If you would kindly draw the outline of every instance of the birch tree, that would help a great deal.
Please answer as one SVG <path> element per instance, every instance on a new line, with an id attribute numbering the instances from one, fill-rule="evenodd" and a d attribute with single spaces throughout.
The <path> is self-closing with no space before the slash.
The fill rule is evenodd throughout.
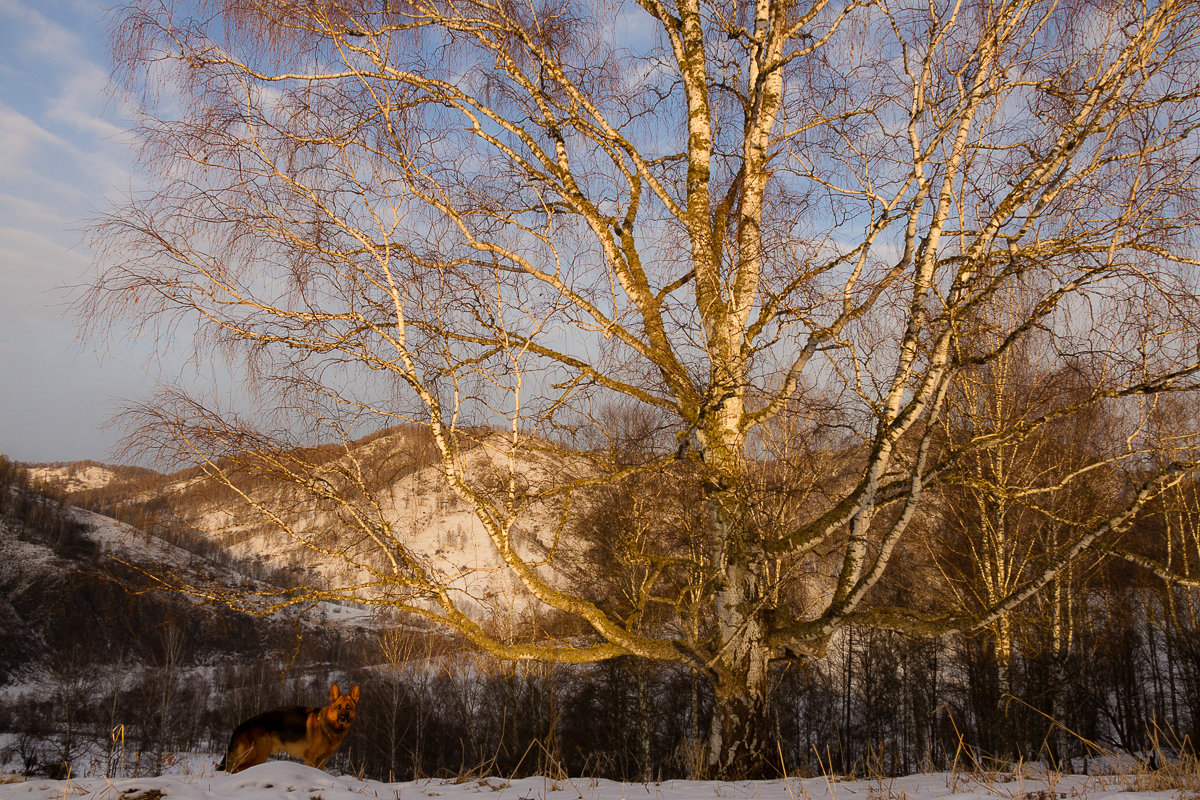
<path id="1" fill-rule="evenodd" d="M 80 307 L 89 328 L 125 327 L 224 357 L 255 399 L 253 417 L 237 417 L 170 390 L 142 405 L 142 441 L 193 461 L 236 492 L 245 474 L 280 480 L 336 511 L 337 528 L 314 538 L 266 506 L 259 510 L 303 544 L 348 562 L 363 576 L 343 596 L 386 602 L 449 627 L 501 658 L 586 662 L 626 655 L 687 665 L 711 684 L 715 709 L 707 746 L 710 770 L 733 777 L 762 771 L 771 754 L 766 723 L 769 667 L 779 656 L 819 658 L 847 624 L 932 636 L 993 626 L 1081 557 L 1124 531 L 1146 503 L 1195 467 L 1179 459 L 1145 470 L 1142 434 L 1159 395 L 1194 391 L 1197 382 L 1196 213 L 1200 22 L 1194 0 L 930 0 L 611 0 L 132 0 L 115 18 L 117 78 L 143 102 L 137 131 L 148 184 L 96 223 L 103 254 Z M 963 480 L 983 453 L 1038 437 L 1055 421 L 1100 410 L 1121 421 L 1122 450 L 1102 456 L 1126 481 L 1111 509 L 1076 520 L 1033 569 L 969 609 L 916 592 L 902 608 L 878 600 L 897 554 L 910 553 L 937 488 Z M 308 459 L 272 431 L 294 432 L 301 418 L 339 437 L 403 422 L 427 428 L 441 479 L 477 516 L 497 556 L 535 605 L 579 625 L 571 638 L 500 636 L 465 611 L 446 578 L 417 556 L 352 457 Z M 680 549 L 635 559 L 640 606 L 655 609 L 655 626 L 605 606 L 581 583 L 556 579 L 513 540 L 535 503 L 553 507 L 566 528 L 589 486 L 653 469 L 684 483 L 702 513 Z M 939 434 L 955 381 L 1032 343 L 1049 369 L 1081 369 L 1094 379 L 1086 393 L 952 444 Z M 667 440 L 639 461 L 573 471 L 535 488 L 519 480 L 520 453 L 605 427 L 602 405 L 621 405 L 663 421 Z M 812 439 L 819 482 L 806 492 L 771 471 L 770 432 L 786 428 Z M 486 485 L 468 468 L 467 435 L 485 424 L 505 469 Z M 1020 313 L 995 321 L 986 348 L 958 348 L 987 303 L 1019 294 Z M 280 602 L 308 602 L 313 594 L 297 590 Z M 1089 480 L 1081 466 L 1062 485 Z"/>
<path id="2" fill-rule="evenodd" d="M 961 369 L 947 397 L 947 413 L 942 417 L 948 447 L 963 447 L 957 481 L 938 492 L 938 515 L 926 545 L 955 607 L 982 611 L 994 606 L 1047 566 L 1066 540 L 1121 508 L 1123 492 L 1109 463 L 1131 457 L 1113 418 L 1096 407 L 1060 415 L 1054 411 L 1073 408 L 1092 391 L 1090 379 L 1076 371 L 1047 371 L 1042 350 L 1029 341 L 975 369 Z M 1061 667 L 1070 649 L 1070 607 L 1078 601 L 1069 585 L 1077 567 L 1088 567 L 1090 559 L 1059 571 L 1043 593 L 1021 609 L 998 616 L 977 638 L 986 665 L 995 668 L 996 698 L 993 731 L 1005 754 L 1022 752 L 1006 708 L 1015 695 L 1012 672 L 1018 658 L 1051 660 Z M 1019 306 L 1011 295 L 1002 300 L 1002 309 L 990 309 L 972 335 L 960 337 L 958 348 L 992 352 L 997 345 L 992 332 Z M 969 443 L 1018 427 L 1024 419 L 1039 420 L 1040 434 L 979 450 Z M 1055 716 L 1054 696 L 1045 696 L 1050 715 Z M 1145 441 L 1146 456 L 1155 447 Z"/>

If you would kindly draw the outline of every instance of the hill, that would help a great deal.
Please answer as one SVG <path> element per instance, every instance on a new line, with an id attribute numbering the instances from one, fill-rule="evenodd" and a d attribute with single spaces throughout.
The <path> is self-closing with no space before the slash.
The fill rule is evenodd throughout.
<path id="1" fill-rule="evenodd" d="M 294 695 L 300 682 L 325 683 L 335 653 L 364 636 L 363 618 L 336 608 L 309 608 L 266 618 L 236 613 L 221 605 L 173 593 L 152 591 L 146 575 L 170 572 L 194 581 L 247 586 L 261 580 L 242 573 L 233 559 L 208 557 L 141 528 L 71 504 L 45 484 L 50 470 L 29 471 L 0 456 L 0 688 L 0 759 L 27 773 L 55 774 L 65 764 L 101 763 L 117 756 L 100 748 L 120 724 L 130 757 L 162 758 L 185 741 L 203 741 L 265 698 Z M 122 471 L 91 464 L 79 469 L 64 465 L 56 476 L 68 485 L 110 475 L 108 486 L 121 479 Z M 73 491 L 90 492 L 100 488 L 91 484 Z"/>
<path id="2" fill-rule="evenodd" d="M 236 487 L 225 485 L 192 469 L 170 475 L 91 462 L 29 465 L 31 476 L 42 486 L 60 494 L 65 501 L 119 519 L 210 560 L 232 566 L 246 576 L 282 583 L 299 581 L 318 590 L 362 585 L 365 572 L 389 570 L 392 551 L 345 520 L 350 513 L 331 502 L 323 505 L 292 476 L 256 474 L 248 470 L 236 476 Z M 523 607 L 523 591 L 515 578 L 504 570 L 476 514 L 446 486 L 426 433 L 410 428 L 394 428 L 342 447 L 314 447 L 280 455 L 280 473 L 288 469 L 320 471 L 315 480 L 346 481 L 346 475 L 361 476 L 361 485 L 347 485 L 342 491 L 375 517 L 371 522 L 391 535 L 424 567 L 445 576 L 468 608 L 481 617 L 508 614 Z M 516 467 L 524 485 L 533 493 L 543 484 L 587 468 L 577 455 L 531 451 L 521 454 Z M 557 525 L 556 508 L 536 502 L 514 540 L 533 561 L 547 554 Z M 510 466 L 503 444 L 485 432 L 467 453 L 465 469 L 485 481 L 502 482 Z M 364 587 L 355 596 L 378 600 Z"/>
<path id="3" fill-rule="evenodd" d="M 150 483 L 161 482 L 166 477 L 150 469 L 133 466 L 106 464 L 89 460 L 83 461 L 46 463 L 26 465 L 33 483 L 47 486 L 60 493 L 77 495 L 81 493 L 101 490 L 114 485 L 127 486 L 137 483 Z"/>

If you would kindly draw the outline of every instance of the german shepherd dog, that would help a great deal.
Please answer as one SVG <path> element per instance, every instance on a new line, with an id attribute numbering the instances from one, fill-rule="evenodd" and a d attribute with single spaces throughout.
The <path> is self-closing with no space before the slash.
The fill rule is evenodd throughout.
<path id="1" fill-rule="evenodd" d="M 360 694 L 359 686 L 355 684 L 348 695 L 341 694 L 336 683 L 330 689 L 329 704 L 321 708 L 297 706 L 281 708 L 261 713 L 238 725 L 231 736 L 226 755 L 216 769 L 233 773 L 264 763 L 272 753 L 285 753 L 304 760 L 305 764 L 321 769 L 340 745 L 356 715 L 356 707 Z"/>

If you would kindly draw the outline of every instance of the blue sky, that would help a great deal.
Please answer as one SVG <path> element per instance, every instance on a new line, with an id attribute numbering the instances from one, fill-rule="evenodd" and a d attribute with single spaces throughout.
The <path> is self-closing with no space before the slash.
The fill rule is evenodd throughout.
<path id="1" fill-rule="evenodd" d="M 80 282 L 91 265 L 91 254 L 84 243 L 86 219 L 110 199 L 136 186 L 123 103 L 109 90 L 105 10 L 108 3 L 89 0 L 0 0 L 0 376 L 0 454 L 22 461 L 109 460 L 119 433 L 103 426 L 115 412 L 117 399 L 141 396 L 164 371 L 143 343 L 97 339 L 78 340 L 78 324 L 66 314 L 67 286 Z"/>

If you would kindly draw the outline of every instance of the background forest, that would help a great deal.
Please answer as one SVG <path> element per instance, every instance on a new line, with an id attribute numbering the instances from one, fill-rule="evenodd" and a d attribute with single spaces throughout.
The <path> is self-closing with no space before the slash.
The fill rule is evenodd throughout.
<path id="1" fill-rule="evenodd" d="M 583 666 L 503 663 L 434 630 L 388 615 L 342 621 L 325 608 L 302 616 L 258 618 L 166 593 L 130 593 L 121 584 L 135 584 L 137 571 L 105 557 L 93 536 L 103 518 L 78 511 L 68 500 L 121 516 L 190 553 L 194 562 L 262 581 L 287 579 L 164 522 L 154 503 L 113 502 L 163 480 L 149 471 L 124 470 L 124 489 L 63 492 L 33 482 L 24 466 L 0 459 L 0 524 L 7 564 L 0 572 L 5 622 L 0 647 L 5 687 L 0 697 L 0 742 L 9 768 L 29 774 L 155 775 L 194 753 L 219 755 L 235 722 L 261 708 L 320 702 L 332 681 L 362 684 L 359 719 L 331 768 L 386 780 L 474 772 L 494 775 L 569 774 L 636 780 L 703 776 L 702 744 L 711 715 L 711 690 L 690 671 L 623 657 Z M 924 641 L 885 631 L 849 627 L 823 660 L 783 659 L 773 665 L 770 711 L 780 773 L 897 774 L 1027 759 L 1045 761 L 1065 770 L 1085 770 L 1102 749 L 1127 752 L 1149 761 L 1189 751 L 1200 730 L 1200 641 L 1196 592 L 1153 577 L 1124 560 L 1083 564 L 1006 619 L 1004 639 L 991 630 Z M 1170 541 L 1167 531 L 1195 531 L 1197 488 L 1190 484 L 1163 498 L 1127 538 L 1128 546 Z M 612 503 L 592 524 L 613 524 Z"/>

